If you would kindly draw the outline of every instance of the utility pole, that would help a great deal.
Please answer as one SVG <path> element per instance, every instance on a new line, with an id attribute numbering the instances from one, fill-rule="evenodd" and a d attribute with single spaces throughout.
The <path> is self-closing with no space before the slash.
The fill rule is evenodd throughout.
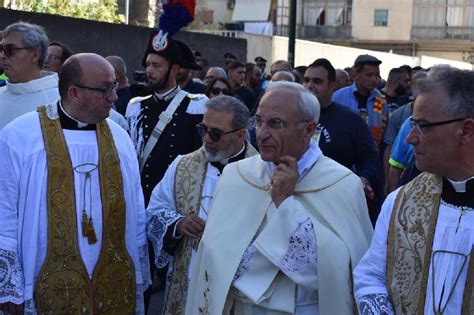
<path id="1" fill-rule="evenodd" d="M 125 24 L 128 25 L 129 23 L 129 0 L 125 0 Z"/>
<path id="2" fill-rule="evenodd" d="M 288 56 L 288 62 L 294 67 L 295 51 L 296 28 L 296 18 L 297 4 L 297 0 L 289 0 L 290 2 L 289 19 L 289 35 Z"/>

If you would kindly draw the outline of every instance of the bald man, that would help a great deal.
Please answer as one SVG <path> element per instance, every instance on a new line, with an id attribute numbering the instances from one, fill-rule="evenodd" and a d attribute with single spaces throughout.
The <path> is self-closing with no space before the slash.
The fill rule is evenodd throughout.
<path id="1" fill-rule="evenodd" d="M 145 212 L 137 161 L 133 145 L 127 133 L 118 125 L 107 118 L 113 103 L 117 100 L 117 85 L 114 69 L 106 59 L 97 54 L 75 54 L 63 64 L 59 79 L 59 91 L 62 98 L 57 102 L 43 106 L 18 118 L 4 128 L 0 138 L 0 231 L 0 262 L 0 274 L 8 276 L 1 278 L 8 290 L 0 290 L 0 310 L 9 314 L 60 314 L 67 310 L 79 310 L 83 313 L 143 314 L 143 291 L 150 284 L 145 228 Z"/>

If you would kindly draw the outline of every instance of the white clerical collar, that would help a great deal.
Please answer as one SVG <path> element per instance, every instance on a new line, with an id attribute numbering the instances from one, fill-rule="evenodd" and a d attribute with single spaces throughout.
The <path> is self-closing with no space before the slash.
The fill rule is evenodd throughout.
<path id="1" fill-rule="evenodd" d="M 175 86 L 169 90 L 163 93 L 154 92 L 155 99 L 167 101 L 174 97 L 180 90 L 179 86 L 177 85 Z"/>
<path id="2" fill-rule="evenodd" d="M 453 187 L 456 192 L 462 193 L 466 192 L 466 184 L 469 180 L 473 180 L 474 179 L 474 175 L 473 177 L 467 179 L 463 181 L 454 181 L 447 178 Z"/>
<path id="3" fill-rule="evenodd" d="M 317 143 L 311 139 L 309 147 L 297 162 L 298 168 L 299 177 L 298 182 L 302 180 L 304 177 L 310 170 L 320 157 L 322 153 Z M 270 176 L 271 177 L 277 166 L 272 162 L 265 162 L 265 165 Z"/>
<path id="4" fill-rule="evenodd" d="M 76 119 L 69 115 L 62 105 L 62 101 L 58 101 L 59 105 L 64 114 L 69 118 L 77 122 L 77 127 L 80 128 L 84 128 L 88 126 L 90 124 L 82 122 Z"/>

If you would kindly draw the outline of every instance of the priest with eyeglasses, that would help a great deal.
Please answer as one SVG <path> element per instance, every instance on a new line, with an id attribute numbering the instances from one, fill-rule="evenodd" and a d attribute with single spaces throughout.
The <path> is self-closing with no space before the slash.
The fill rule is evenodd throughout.
<path id="1" fill-rule="evenodd" d="M 193 274 L 189 288 L 185 314 L 281 315 L 286 314 L 309 315 L 355 314 L 356 308 L 353 298 L 351 281 L 353 268 L 367 249 L 373 232 L 369 218 L 361 180 L 351 171 L 322 154 L 316 142 L 312 139 L 319 116 L 319 104 L 317 98 L 300 84 L 280 81 L 271 83 L 261 100 L 254 121 L 260 154 L 231 164 L 226 167 L 217 188 L 193 267 Z"/>
<path id="2" fill-rule="evenodd" d="M 96 54 L 85 53 L 70 56 L 63 65 L 59 75 L 60 100 L 18 117 L 4 128 L 0 134 L 0 314 L 139 314 L 145 314 L 143 292 L 151 284 L 146 233 L 146 215 L 138 165 L 132 142 L 126 132 L 108 117 L 113 104 L 117 100 L 114 69 L 106 59 Z"/>
<path id="3" fill-rule="evenodd" d="M 370 248 L 354 271 L 355 294 L 360 314 L 474 314 L 474 308 L 474 100 L 474 72 L 452 68 L 420 81 L 417 87 L 418 96 L 414 104 L 411 129 L 405 141 L 413 145 L 416 166 L 422 173 L 410 182 L 390 194 L 385 201 L 380 214 Z"/>
<path id="4" fill-rule="evenodd" d="M 249 112 L 246 106 L 236 98 L 228 96 L 219 96 L 208 101 L 205 105 L 206 109 L 202 122 L 196 126 L 197 132 L 201 135 L 203 144 L 201 148 L 186 155 L 180 155 L 173 161 L 160 182 L 153 190 L 147 210 L 147 232 L 155 252 L 155 263 L 157 267 L 170 266 L 168 273 L 163 314 L 184 314 L 189 279 L 193 276 L 193 269 L 194 257 L 206 225 L 205 222 L 208 216 L 215 189 L 225 166 L 234 162 L 256 154 L 256 150 L 246 141 L 246 130 L 249 118 Z"/>

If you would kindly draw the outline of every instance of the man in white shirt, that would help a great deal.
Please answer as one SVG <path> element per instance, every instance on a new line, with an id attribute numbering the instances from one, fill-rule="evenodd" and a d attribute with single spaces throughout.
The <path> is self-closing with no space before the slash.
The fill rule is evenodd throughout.
<path id="1" fill-rule="evenodd" d="M 183 314 L 186 300 L 188 279 L 192 277 L 193 258 L 205 226 L 205 222 L 212 200 L 214 191 L 225 165 L 256 154 L 256 150 L 245 140 L 249 116 L 249 112 L 246 106 L 236 98 L 228 96 L 220 96 L 210 100 L 205 104 L 206 110 L 202 122 L 197 125 L 198 131 L 202 135 L 203 147 L 187 155 L 179 155 L 169 167 L 163 178 L 153 191 L 147 211 L 148 224 L 147 226 L 148 236 L 154 247 L 156 265 L 161 268 L 169 263 L 170 267 L 163 314 Z"/>
<path id="2" fill-rule="evenodd" d="M 0 60 L 0 68 L 3 68 L 7 77 L 6 85 L 0 88 L 0 130 L 11 121 L 17 117 L 28 112 L 33 111 L 39 106 L 56 102 L 60 98 L 58 90 L 58 74 L 51 72 L 41 70 L 47 54 L 48 42 L 48 38 L 42 27 L 38 25 L 22 22 L 8 25 L 1 33 Z"/>
<path id="3" fill-rule="evenodd" d="M 186 307 L 186 314 L 294 314 L 353 314 L 355 309 L 352 292 L 351 279 L 352 270 L 368 247 L 372 232 L 360 179 L 348 169 L 322 155 L 317 143 L 311 140 L 319 117 L 319 103 L 312 93 L 299 84 L 288 82 L 275 82 L 270 85 L 262 98 L 254 119 L 260 156 L 256 156 L 228 165 L 219 183 L 206 223 L 206 227 L 197 252 Z"/>
<path id="4" fill-rule="evenodd" d="M 61 100 L 19 117 L 5 127 L 0 134 L 0 242 L 0 312 L 35 314 L 61 314 L 68 312 L 91 314 L 144 314 L 143 292 L 150 284 L 146 237 L 146 217 L 137 161 L 132 142 L 126 132 L 112 120 L 106 120 L 113 103 L 117 99 L 114 69 L 104 58 L 95 54 L 79 54 L 71 57 L 64 63 L 59 80 Z"/>
<path id="5" fill-rule="evenodd" d="M 452 68 L 444 70 L 437 75 L 417 82 L 417 97 L 414 104 L 411 129 L 406 141 L 414 146 L 416 168 L 424 172 L 388 196 L 380 213 L 371 245 L 354 272 L 355 292 L 360 314 L 472 314 L 474 310 L 474 114 L 473 71 L 464 71 Z"/>

